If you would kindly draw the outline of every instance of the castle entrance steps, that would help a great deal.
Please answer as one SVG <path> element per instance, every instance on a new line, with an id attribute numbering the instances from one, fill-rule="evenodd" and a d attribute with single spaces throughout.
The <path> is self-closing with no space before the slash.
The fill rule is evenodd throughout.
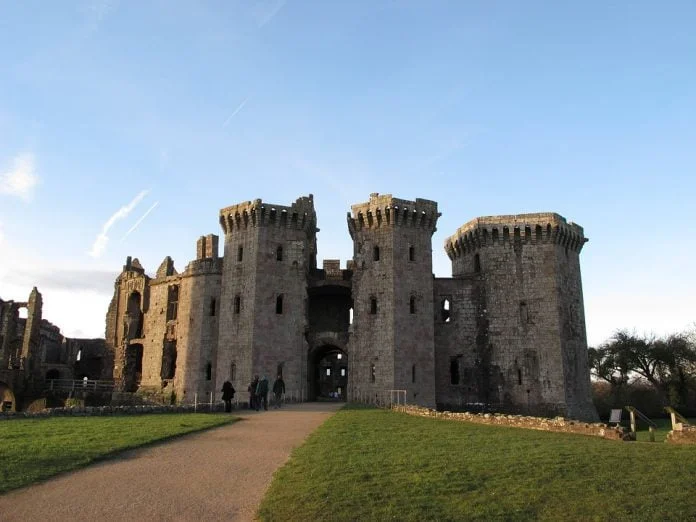
<path id="1" fill-rule="evenodd" d="M 137 450 L 123 452 L 110 459 L 72 473 L 65 474 L 45 482 L 0 496 L 0 510 L 3 522 L 32 520 L 111 521 L 134 520 L 200 520 L 251 521 L 271 481 L 273 473 L 286 462 L 292 450 L 303 443 L 307 436 L 340 408 L 344 404 L 325 402 L 296 404 L 265 412 L 233 411 L 243 419 L 233 424 Z"/>

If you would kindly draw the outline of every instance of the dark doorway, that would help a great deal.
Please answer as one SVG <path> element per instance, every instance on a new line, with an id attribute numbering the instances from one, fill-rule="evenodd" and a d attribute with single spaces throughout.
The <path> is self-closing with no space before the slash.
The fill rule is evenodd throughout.
<path id="1" fill-rule="evenodd" d="M 309 372 L 309 400 L 323 401 L 324 400 L 345 401 L 347 396 L 348 368 L 347 354 L 337 347 L 330 345 L 324 345 L 310 352 L 308 364 Z"/>
<path id="2" fill-rule="evenodd" d="M 142 375 L 142 370 L 143 348 L 142 344 L 132 344 L 127 347 L 126 352 L 126 357 L 124 369 L 124 383 L 125 391 L 135 392 L 136 391 L 140 383 Z"/>
<path id="3" fill-rule="evenodd" d="M 55 369 L 51 369 L 47 371 L 46 376 L 46 381 L 48 381 L 56 379 L 60 379 L 60 374 L 59 370 Z"/>

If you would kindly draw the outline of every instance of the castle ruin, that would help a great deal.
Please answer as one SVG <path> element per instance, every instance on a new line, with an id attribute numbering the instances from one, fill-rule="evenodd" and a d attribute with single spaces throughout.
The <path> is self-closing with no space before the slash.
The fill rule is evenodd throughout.
<path id="1" fill-rule="evenodd" d="M 219 238 L 214 234 L 198 238 L 196 258 L 178 273 L 170 257 L 164 259 L 153 278 L 147 275 L 137 259 L 128 258 L 117 280 L 106 320 L 106 343 L 114 358 L 113 377 L 119 390 L 170 394 L 179 403 L 218 392 L 227 379 L 238 391 L 245 390 L 253 375 L 283 376 L 287 388 L 308 399 L 337 396 L 349 400 L 377 396 L 389 390 L 406 390 L 408 402 L 431 407 L 460 408 L 482 403 L 503 411 L 597 420 L 591 398 L 579 256 L 586 240 L 581 227 L 552 212 L 476 218 L 462 226 L 444 244 L 452 265 L 452 278 L 437 278 L 432 273 L 432 238 L 440 214 L 436 202 L 422 199 L 411 201 L 374 193 L 366 203 L 354 205 L 346 220 L 355 250 L 344 269 L 337 260 L 327 260 L 317 269 L 317 223 L 312 194 L 284 207 L 255 199 L 220 210 L 220 223 L 224 236 L 224 256 L 219 255 Z"/>

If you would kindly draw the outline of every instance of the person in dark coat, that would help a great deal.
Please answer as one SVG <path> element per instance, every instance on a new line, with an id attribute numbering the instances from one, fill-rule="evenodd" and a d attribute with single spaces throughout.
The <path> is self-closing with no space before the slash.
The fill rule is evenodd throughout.
<path id="1" fill-rule="evenodd" d="M 278 375 L 273 385 L 273 391 L 275 399 L 275 407 L 280 409 L 281 405 L 282 396 L 285 392 L 285 385 L 281 375 Z"/>
<path id="2" fill-rule="evenodd" d="M 256 390 L 256 410 L 259 411 L 262 401 L 265 412 L 268 408 L 268 393 L 269 389 L 268 380 L 265 374 L 262 379 L 258 383 Z"/>
<path id="3" fill-rule="evenodd" d="M 225 412 L 231 412 L 232 408 L 232 399 L 234 398 L 235 390 L 231 382 L 229 381 L 225 381 L 222 388 L 222 399 L 225 405 Z"/>
<path id="4" fill-rule="evenodd" d="M 249 385 L 248 389 L 249 395 L 249 408 L 258 410 L 256 392 L 259 381 L 259 377 L 260 376 L 256 375 Z"/>

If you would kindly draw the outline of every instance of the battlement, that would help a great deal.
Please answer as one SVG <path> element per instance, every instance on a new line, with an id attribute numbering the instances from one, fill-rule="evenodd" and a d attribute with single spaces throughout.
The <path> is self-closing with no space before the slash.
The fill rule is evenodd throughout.
<path id="1" fill-rule="evenodd" d="M 377 228 L 387 226 L 402 226 L 423 228 L 431 233 L 435 233 L 437 221 L 441 214 L 437 210 L 437 202 L 418 198 L 414 201 L 395 198 L 390 194 L 381 195 L 377 193 L 372 193 L 368 202 L 350 206 L 352 213 L 347 213 L 348 229 L 353 239 L 356 231 L 366 228 Z"/>
<path id="2" fill-rule="evenodd" d="M 220 210 L 220 223 L 225 234 L 230 234 L 234 231 L 259 226 L 270 226 L 283 227 L 304 230 L 310 233 L 316 232 L 316 215 L 313 202 L 313 195 L 311 194 L 307 197 L 300 197 L 290 206 L 285 206 L 263 202 L 260 198 L 224 208 Z"/>
<path id="3" fill-rule="evenodd" d="M 576 252 L 580 252 L 584 244 L 588 239 L 584 237 L 584 232 L 582 227 L 572 222 L 568 222 L 564 217 L 556 213 L 532 213 L 526 214 L 479 217 L 468 222 L 457 229 L 456 233 L 446 239 L 444 245 L 448 257 L 452 260 L 479 248 L 490 246 L 499 242 L 549 243 L 555 243 L 568 248 Z"/>

